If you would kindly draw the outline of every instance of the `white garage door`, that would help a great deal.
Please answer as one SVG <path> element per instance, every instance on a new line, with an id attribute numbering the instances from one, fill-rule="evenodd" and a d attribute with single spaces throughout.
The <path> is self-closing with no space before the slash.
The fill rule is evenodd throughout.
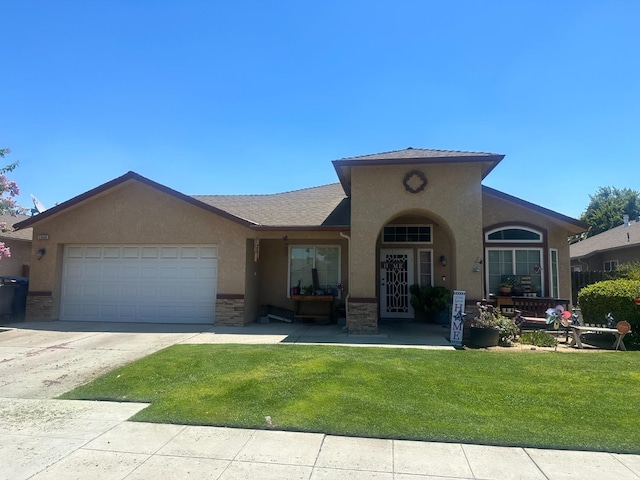
<path id="1" fill-rule="evenodd" d="M 210 245 L 67 245 L 64 252 L 60 320 L 167 323 L 214 323 L 217 276 L 217 247 Z"/>

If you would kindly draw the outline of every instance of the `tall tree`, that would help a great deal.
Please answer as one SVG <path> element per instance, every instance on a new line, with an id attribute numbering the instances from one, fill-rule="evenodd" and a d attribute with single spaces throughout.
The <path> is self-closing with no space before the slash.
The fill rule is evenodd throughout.
<path id="1" fill-rule="evenodd" d="M 623 215 L 627 214 L 632 219 L 640 215 L 640 192 L 627 188 L 620 189 L 613 187 L 600 187 L 594 195 L 590 195 L 590 203 L 580 218 L 592 226 L 588 235 L 592 236 L 623 224 Z"/>
<path id="2" fill-rule="evenodd" d="M 17 184 L 6 177 L 6 173 L 13 171 L 18 165 L 18 161 L 1 168 L 0 169 L 0 215 L 15 215 L 26 212 L 24 208 L 17 205 L 15 198 L 19 193 L 19 188 Z M 0 242 L 0 258 L 10 256 L 10 249 L 2 242 Z M 10 152 L 10 148 L 0 148 L 0 159 L 3 159 Z M 0 230 L 7 231 L 7 226 L 6 222 L 0 222 Z"/>

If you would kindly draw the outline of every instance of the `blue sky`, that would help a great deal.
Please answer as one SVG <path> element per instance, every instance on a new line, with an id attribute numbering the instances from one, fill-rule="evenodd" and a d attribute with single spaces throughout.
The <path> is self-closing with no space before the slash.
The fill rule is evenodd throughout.
<path id="1" fill-rule="evenodd" d="M 487 185 L 570 216 L 579 217 L 599 185 L 640 190 L 637 167 L 640 154 L 640 3 L 636 0 L 384 1 L 247 1 L 23 0 L 0 3 L 0 55 L 3 71 L 0 80 L 0 146 L 13 149 L 7 160 L 21 162 L 12 177 L 22 187 L 21 204 L 31 207 L 30 194 L 35 194 L 47 207 L 66 200 L 131 170 L 187 194 L 272 193 L 337 182 L 330 160 L 409 147 L 483 151 L 507 155 L 485 181 Z"/>

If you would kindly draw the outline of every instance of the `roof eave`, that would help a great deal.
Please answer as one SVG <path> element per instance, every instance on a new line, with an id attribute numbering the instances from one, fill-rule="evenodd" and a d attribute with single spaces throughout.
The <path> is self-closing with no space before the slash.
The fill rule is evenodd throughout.
<path id="1" fill-rule="evenodd" d="M 484 185 L 481 187 L 486 193 L 537 212 L 550 217 L 574 227 L 576 227 L 570 231 L 575 234 L 587 231 L 590 227 L 590 225 L 580 220 L 569 217 L 554 211 L 513 196 Z"/>
<path id="2" fill-rule="evenodd" d="M 598 249 L 591 251 L 587 253 L 569 257 L 572 259 L 582 259 L 589 258 L 598 254 L 614 251 L 621 250 L 628 248 L 636 248 L 640 247 L 639 243 L 620 245 L 606 248 Z"/>
<path id="3" fill-rule="evenodd" d="M 434 164 L 441 163 L 481 163 L 485 165 L 483 167 L 482 180 L 501 162 L 505 155 L 497 154 L 481 156 L 477 155 L 464 155 L 453 157 L 451 156 L 421 157 L 383 159 L 371 159 L 365 158 L 355 159 L 351 158 L 336 160 L 333 161 L 334 168 L 347 196 L 351 196 L 350 173 L 351 166 L 379 166 L 402 165 Z"/>
<path id="4" fill-rule="evenodd" d="M 250 227 L 252 230 L 259 231 L 328 231 L 348 231 L 351 227 L 348 225 L 314 225 L 304 226 L 300 225 L 280 226 L 257 225 Z"/>

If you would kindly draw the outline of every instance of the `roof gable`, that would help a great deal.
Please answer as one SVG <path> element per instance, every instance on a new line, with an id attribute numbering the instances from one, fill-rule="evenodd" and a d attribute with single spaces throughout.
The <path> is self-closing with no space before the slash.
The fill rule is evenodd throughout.
<path id="1" fill-rule="evenodd" d="M 566 224 L 569 232 L 575 234 L 588 230 L 589 224 L 579 220 L 564 215 L 554 211 L 529 202 L 489 187 L 483 185 L 482 190 L 484 194 L 488 194 L 542 214 L 562 223 Z"/>
<path id="2" fill-rule="evenodd" d="M 406 149 L 353 157 L 349 157 L 333 161 L 334 168 L 346 193 L 350 196 L 351 168 L 357 166 L 409 164 L 448 163 L 461 163 L 478 162 L 482 164 L 482 178 L 486 177 L 504 157 L 504 155 L 491 153 L 414 148 L 410 147 Z"/>
<path id="3" fill-rule="evenodd" d="M 120 177 L 114 179 L 95 188 L 57 205 L 27 219 L 17 223 L 13 226 L 17 231 L 32 226 L 37 223 L 54 216 L 62 212 L 94 197 L 100 195 L 129 181 L 137 181 L 174 197 L 178 199 L 204 209 L 245 226 L 251 227 L 255 224 L 248 221 L 230 214 L 213 206 L 203 203 L 196 199 L 153 181 L 134 172 L 130 171 Z"/>

